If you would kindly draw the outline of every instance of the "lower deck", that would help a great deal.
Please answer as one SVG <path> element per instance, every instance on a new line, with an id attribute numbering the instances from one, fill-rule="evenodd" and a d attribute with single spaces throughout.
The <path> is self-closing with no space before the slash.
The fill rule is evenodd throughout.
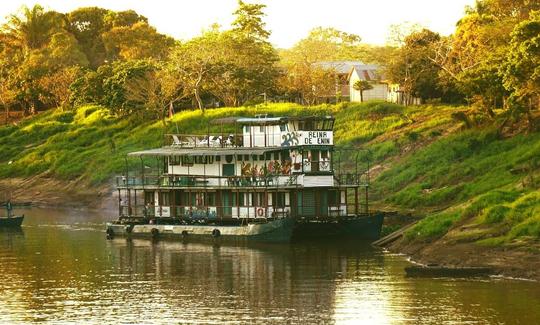
<path id="1" fill-rule="evenodd" d="M 261 220 L 287 217 L 315 219 L 331 219 L 362 214 L 367 211 L 367 197 L 361 201 L 359 188 L 317 188 L 315 189 L 280 190 L 238 190 L 208 189 L 203 191 L 190 189 L 126 189 L 119 192 L 119 215 L 121 219 L 159 219 L 163 221 L 202 220 L 210 221 L 215 220 L 261 219 Z"/>

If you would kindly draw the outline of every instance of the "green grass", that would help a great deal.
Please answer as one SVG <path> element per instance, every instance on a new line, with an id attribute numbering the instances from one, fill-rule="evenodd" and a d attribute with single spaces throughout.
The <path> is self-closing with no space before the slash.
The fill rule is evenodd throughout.
<path id="1" fill-rule="evenodd" d="M 456 221 L 460 220 L 460 211 L 451 211 L 453 212 L 448 212 L 433 214 L 423 219 L 410 229 L 405 232 L 404 236 L 406 241 L 419 241 L 428 242 L 441 237 L 447 233 L 450 228 L 454 225 Z"/>

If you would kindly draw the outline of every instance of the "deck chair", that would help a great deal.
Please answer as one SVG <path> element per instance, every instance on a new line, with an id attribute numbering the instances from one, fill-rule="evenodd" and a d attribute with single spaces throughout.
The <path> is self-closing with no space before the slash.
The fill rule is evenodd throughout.
<path id="1" fill-rule="evenodd" d="M 178 136 L 176 135 L 172 135 L 173 141 L 172 146 L 182 146 L 182 144 Z"/>

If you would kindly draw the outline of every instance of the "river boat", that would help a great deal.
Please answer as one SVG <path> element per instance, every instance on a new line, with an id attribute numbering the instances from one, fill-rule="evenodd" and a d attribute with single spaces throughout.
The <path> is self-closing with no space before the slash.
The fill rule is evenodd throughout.
<path id="1" fill-rule="evenodd" d="M 242 239 L 285 243 L 293 238 L 343 236 L 361 239 L 375 239 L 379 237 L 383 216 L 368 210 L 369 161 L 366 168 L 359 168 L 361 151 L 339 150 L 334 147 L 333 140 L 334 117 L 330 116 L 275 117 L 266 115 L 251 117 L 234 117 L 219 119 L 212 122 L 220 132 L 215 134 L 208 132 L 203 135 L 166 134 L 164 146 L 154 149 L 132 152 L 126 156 L 124 174 L 116 178 L 119 218 L 107 224 L 107 235 L 112 236 L 189 238 L 196 237 Z M 348 172 L 342 173 L 342 164 Z"/>
<path id="2" fill-rule="evenodd" d="M 24 219 L 24 215 L 13 215 L 12 211 L 13 207 L 12 202 L 8 201 L 2 204 L 1 204 L 6 210 L 6 216 L 0 216 L 0 228 L 12 228 L 21 227 L 22 223 Z"/>

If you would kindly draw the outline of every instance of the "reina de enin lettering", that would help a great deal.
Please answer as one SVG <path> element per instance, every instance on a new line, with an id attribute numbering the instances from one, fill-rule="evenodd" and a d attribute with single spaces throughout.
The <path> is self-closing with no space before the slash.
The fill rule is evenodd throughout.
<path id="1" fill-rule="evenodd" d="M 322 131 L 309 131 L 311 132 L 307 132 L 307 137 L 304 138 L 304 144 L 319 144 L 317 145 L 331 144 L 331 140 L 328 134 L 328 132 Z"/>

